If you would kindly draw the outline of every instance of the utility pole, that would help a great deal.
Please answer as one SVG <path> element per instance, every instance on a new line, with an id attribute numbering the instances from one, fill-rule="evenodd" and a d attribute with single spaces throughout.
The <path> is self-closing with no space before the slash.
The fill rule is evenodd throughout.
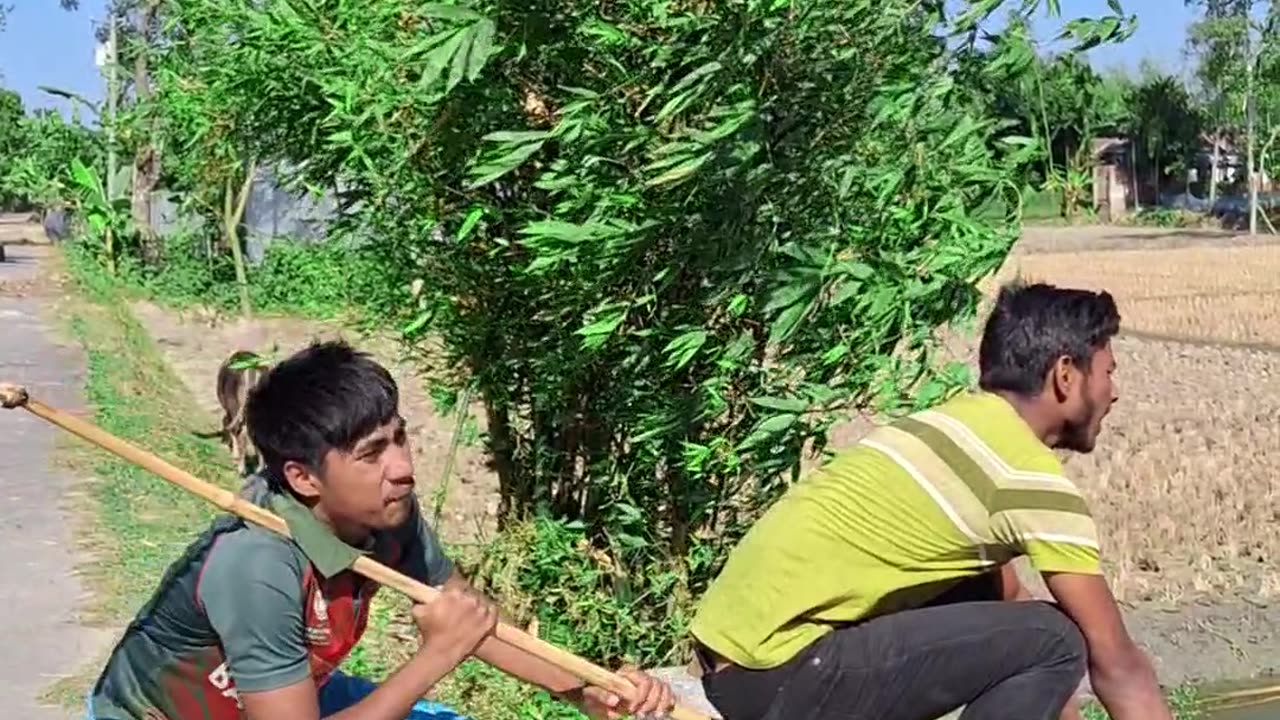
<path id="1" fill-rule="evenodd" d="M 105 58 L 107 74 L 107 110 L 106 127 L 108 152 L 105 184 L 107 205 L 112 208 L 119 191 L 116 186 L 118 171 L 116 121 L 119 89 L 118 70 L 118 20 L 115 8 L 108 5 L 108 39 Z M 114 276 L 116 267 L 114 228 L 108 223 L 104 235 L 106 259 L 109 272 Z"/>
<path id="2" fill-rule="evenodd" d="M 1257 235 L 1257 194 L 1255 144 L 1256 109 L 1255 86 L 1255 68 L 1260 52 L 1253 47 L 1253 25 L 1247 9 L 1244 15 L 1246 75 L 1246 126 L 1247 148 L 1247 178 L 1249 190 L 1248 202 L 1249 212 L 1249 235 Z"/>

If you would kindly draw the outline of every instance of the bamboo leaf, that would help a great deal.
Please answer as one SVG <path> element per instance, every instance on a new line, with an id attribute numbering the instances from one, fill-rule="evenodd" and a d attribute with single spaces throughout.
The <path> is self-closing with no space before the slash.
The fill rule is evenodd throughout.
<path id="1" fill-rule="evenodd" d="M 519 167 L 542 148 L 543 142 L 536 142 L 518 147 L 507 154 L 475 167 L 468 173 L 471 178 L 465 186 L 470 190 L 490 183 Z"/>
<path id="2" fill-rule="evenodd" d="M 457 29 L 449 33 L 448 39 L 436 46 L 428 55 L 426 59 L 426 66 L 420 82 L 423 87 L 429 87 L 435 84 L 440 78 L 445 68 L 450 65 L 452 60 L 462 47 L 463 42 L 469 38 L 466 29 Z"/>
<path id="3" fill-rule="evenodd" d="M 673 340 L 664 348 L 664 353 L 668 354 L 667 365 L 676 369 L 680 369 L 687 365 L 708 340 L 708 333 L 703 330 L 693 330 L 682 335 Z"/>
<path id="4" fill-rule="evenodd" d="M 466 76 L 470 63 L 469 58 L 476 36 L 476 25 L 472 25 L 461 32 L 462 40 L 451 58 L 449 75 L 445 87 L 445 93 L 451 92 Z"/>
<path id="5" fill-rule="evenodd" d="M 718 61 L 711 61 L 700 66 L 686 75 L 673 86 L 667 93 L 676 95 L 692 85 L 700 79 L 711 75 L 721 70 L 724 66 Z"/>
<path id="6" fill-rule="evenodd" d="M 767 396 L 750 398 L 752 403 L 761 407 L 792 413 L 802 413 L 808 410 L 809 406 L 808 402 L 802 399 L 794 398 L 783 398 Z"/>
<path id="7" fill-rule="evenodd" d="M 602 223 L 577 224 L 556 220 L 530 222 L 519 230 L 520 234 L 528 236 L 549 237 L 568 242 L 579 243 L 619 235 L 620 231 L 616 228 Z"/>
<path id="8" fill-rule="evenodd" d="M 441 3 L 425 3 L 418 6 L 418 10 L 428 17 L 449 20 L 472 21 L 484 19 L 481 14 L 465 6 Z"/>
<path id="9" fill-rule="evenodd" d="M 690 159 L 645 182 L 645 186 L 650 187 L 673 184 L 685 179 L 693 174 L 714 156 L 714 152 L 707 152 Z"/>
<path id="10" fill-rule="evenodd" d="M 484 214 L 484 208 L 480 207 L 476 207 L 471 210 L 460 227 L 457 234 L 457 242 L 465 241 L 477 225 Z"/>
<path id="11" fill-rule="evenodd" d="M 574 333 L 583 337 L 581 345 L 584 349 L 595 349 L 601 346 L 619 327 L 626 316 L 625 309 L 606 314 L 601 318 L 579 329 Z"/>
<path id="12" fill-rule="evenodd" d="M 809 303 L 792 305 L 782 312 L 770 325 L 769 341 L 775 344 L 783 342 L 793 334 L 803 316 L 808 311 Z"/>
<path id="13" fill-rule="evenodd" d="M 496 31 L 496 26 L 493 21 L 486 19 L 477 24 L 474 35 L 468 55 L 467 79 L 472 82 L 478 79 L 486 66 L 493 51 L 493 41 Z"/>
<path id="14" fill-rule="evenodd" d="M 688 90 L 673 97 L 660 109 L 654 119 L 655 122 L 660 123 L 680 112 L 683 108 L 689 104 L 693 97 L 695 92 L 694 90 Z"/>
<path id="15" fill-rule="evenodd" d="M 531 141 L 544 140 L 553 136 L 550 131 L 496 131 L 482 136 L 481 140 L 488 142 L 509 143 L 526 143 Z"/>
<path id="16" fill-rule="evenodd" d="M 767 418 L 757 425 L 748 437 L 738 446 L 739 451 L 756 447 L 773 437 L 791 428 L 799 419 L 798 415 L 790 413 L 784 413 Z"/>

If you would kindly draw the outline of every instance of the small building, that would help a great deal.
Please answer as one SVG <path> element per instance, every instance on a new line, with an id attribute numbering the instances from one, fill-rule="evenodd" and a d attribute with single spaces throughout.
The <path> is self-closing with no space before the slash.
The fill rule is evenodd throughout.
<path id="1" fill-rule="evenodd" d="M 1123 137 L 1100 137 L 1092 140 L 1091 151 L 1093 159 L 1093 206 L 1103 221 L 1112 222 L 1122 219 L 1133 205 L 1134 194 L 1137 189 L 1134 183 L 1131 140 Z"/>

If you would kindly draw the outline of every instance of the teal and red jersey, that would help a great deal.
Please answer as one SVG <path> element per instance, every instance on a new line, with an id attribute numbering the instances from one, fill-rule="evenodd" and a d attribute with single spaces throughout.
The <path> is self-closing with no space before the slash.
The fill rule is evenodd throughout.
<path id="1" fill-rule="evenodd" d="M 90 701 L 97 720 L 243 720 L 238 693 L 271 690 L 311 678 L 319 689 L 347 657 L 365 631 L 370 603 L 380 585 L 349 570 L 356 558 L 364 554 L 426 584 L 441 586 L 454 569 L 415 501 L 410 517 L 401 528 L 372 534 L 366 546 L 358 549 L 341 541 L 304 506 L 290 495 L 269 490 L 264 479 L 255 477 L 245 486 L 246 497 L 286 519 L 292 538 L 286 538 L 235 517 L 221 516 L 169 567 L 158 587 L 121 637 L 96 683 Z"/>

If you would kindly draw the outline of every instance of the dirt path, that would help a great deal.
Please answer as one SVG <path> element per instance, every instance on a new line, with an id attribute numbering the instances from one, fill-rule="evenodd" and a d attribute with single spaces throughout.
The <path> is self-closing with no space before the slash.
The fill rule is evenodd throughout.
<path id="1" fill-rule="evenodd" d="M 37 697 L 55 680 L 73 673 L 102 650 L 110 636 L 107 631 L 84 628 L 78 623 L 77 611 L 86 589 L 74 574 L 74 535 L 64 503 L 76 480 L 53 467 L 56 428 L 17 409 L 0 415 L 0 579 L 0 606 L 5 609 L 2 631 L 12 650 L 0 653 L 0 715 L 31 720 L 56 720 L 83 715 L 66 709 L 41 705 Z M 44 316 L 53 291 L 40 276 L 41 260 L 49 250 L 36 246 L 9 247 L 9 261 L 0 265 L 0 317 L 4 330 L 0 351 L 0 378 L 24 384 L 34 393 L 63 408 L 82 408 L 81 396 L 83 364 L 78 352 L 56 339 Z"/>
<path id="2" fill-rule="evenodd" d="M 177 312 L 140 300 L 130 309 L 161 350 L 165 358 L 209 416 L 209 426 L 192 430 L 214 431 L 220 413 L 214 388 L 218 367 L 233 351 L 244 349 L 280 359 L 316 340 L 342 338 L 375 356 L 394 376 L 401 392 L 401 409 L 407 419 L 420 495 L 425 507 L 434 508 L 440 496 L 444 500 L 438 528 L 446 542 L 468 543 L 493 531 L 498 506 L 497 477 L 488 469 L 479 442 L 480 424 L 464 425 L 456 456 L 447 481 L 443 484 L 457 419 L 437 414 L 420 374 L 401 356 L 390 338 L 364 336 L 336 324 L 288 317 L 256 317 L 251 321 L 198 312 Z M 478 406 L 473 403 L 472 418 L 481 417 Z"/>

